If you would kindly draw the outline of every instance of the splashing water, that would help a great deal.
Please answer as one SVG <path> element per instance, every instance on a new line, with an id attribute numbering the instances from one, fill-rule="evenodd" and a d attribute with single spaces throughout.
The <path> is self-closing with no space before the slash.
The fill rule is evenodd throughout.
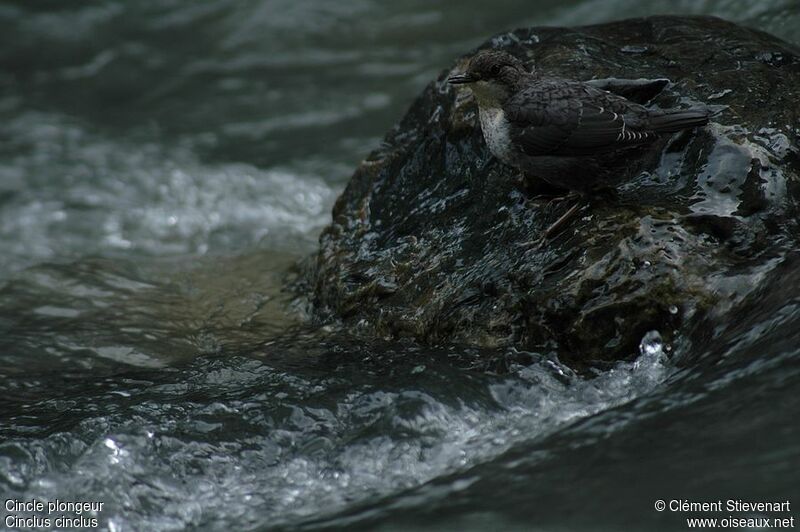
<path id="1" fill-rule="evenodd" d="M 29 441 L 16 440 L 0 445 L 0 457 L 15 457 L 14 474 L 4 476 L 4 484 L 18 498 L 91 500 L 96 493 L 105 493 L 106 508 L 100 516 L 112 529 L 196 527 L 220 529 L 233 519 L 247 528 L 266 521 L 274 527 L 314 516 L 332 515 L 349 505 L 415 487 L 441 476 L 460 472 L 499 456 L 522 442 L 536 442 L 563 426 L 633 400 L 657 387 L 671 371 L 658 359 L 642 356 L 634 363 L 625 363 L 591 380 L 576 377 L 568 368 L 544 359 L 501 378 L 459 373 L 446 366 L 428 363 L 425 372 L 415 371 L 419 364 L 402 364 L 391 382 L 352 374 L 354 367 L 335 369 L 322 376 L 288 373 L 254 358 L 195 359 L 188 367 L 167 373 L 140 373 L 124 379 L 106 379 L 96 392 L 84 391 L 79 404 L 64 398 L 28 405 L 27 412 L 39 416 L 71 403 L 71 425 Z M 46 427 L 31 427 L 26 432 L 48 431 Z"/>

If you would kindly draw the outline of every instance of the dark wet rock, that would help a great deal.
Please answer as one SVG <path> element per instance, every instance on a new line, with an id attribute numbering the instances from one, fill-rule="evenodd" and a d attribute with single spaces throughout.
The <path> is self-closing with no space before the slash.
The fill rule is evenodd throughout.
<path id="1" fill-rule="evenodd" d="M 409 337 L 425 343 L 461 343 L 484 347 L 503 346 L 556 352 L 569 363 L 634 356 L 645 333 L 656 329 L 667 343 L 709 333 L 707 324 L 732 319 L 738 307 L 798 243 L 800 186 L 797 142 L 800 93 L 800 52 L 775 37 L 714 18 L 653 17 L 579 28 L 531 28 L 496 36 L 484 45 L 503 48 L 551 75 L 574 79 L 624 78 L 671 79 L 671 85 L 639 96 L 665 108 L 703 103 L 728 106 L 709 127 L 675 136 L 637 157 L 635 176 L 618 187 L 618 199 L 598 202 L 542 249 L 523 248 L 569 206 L 536 200 L 511 169 L 492 159 L 481 137 L 474 100 L 444 83 L 464 58 L 428 86 L 380 147 L 361 164 L 333 209 L 333 223 L 326 229 L 305 278 L 316 317 L 368 335 L 389 338 Z"/>

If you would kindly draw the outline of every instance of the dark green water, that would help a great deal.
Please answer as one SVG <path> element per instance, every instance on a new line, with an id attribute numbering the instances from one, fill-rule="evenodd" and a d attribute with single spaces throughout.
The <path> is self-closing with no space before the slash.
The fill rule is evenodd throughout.
<path id="1" fill-rule="evenodd" d="M 798 504 L 800 344 L 799 256 L 787 256 L 773 287 L 753 302 L 759 311 L 721 326 L 703 346 L 643 341 L 640 357 L 588 381 L 534 354 L 482 353 L 494 357 L 533 360 L 500 376 L 469 369 L 479 354 L 460 348 L 358 342 L 329 331 L 305 331 L 303 309 L 280 290 L 291 263 L 312 251 L 334 201 L 358 161 L 375 146 L 425 84 L 457 57 L 495 32 L 532 24 L 572 25 L 661 12 L 718 14 L 800 43 L 800 6 L 794 0 L 641 2 L 632 0 L 537 2 L 323 0 L 91 1 L 0 2 L 0 392 L 0 499 L 104 501 L 98 524 L 108 530 L 380 529 L 385 530 L 685 530 L 684 514 L 654 511 L 655 500 L 791 500 Z M 690 355 L 699 364 L 681 370 L 674 361 Z"/>

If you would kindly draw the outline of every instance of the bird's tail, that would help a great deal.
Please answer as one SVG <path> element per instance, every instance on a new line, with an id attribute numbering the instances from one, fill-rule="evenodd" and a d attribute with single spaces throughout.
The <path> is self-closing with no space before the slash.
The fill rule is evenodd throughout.
<path id="1" fill-rule="evenodd" d="M 705 107 L 697 107 L 693 108 L 680 110 L 669 110 L 655 116 L 651 116 L 649 126 L 653 131 L 661 133 L 672 133 L 691 128 L 706 125 L 714 114 L 711 110 Z"/>

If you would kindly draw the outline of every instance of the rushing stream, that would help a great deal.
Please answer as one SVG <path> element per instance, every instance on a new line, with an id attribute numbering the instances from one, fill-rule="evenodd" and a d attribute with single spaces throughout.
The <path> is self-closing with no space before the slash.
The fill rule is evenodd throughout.
<path id="1" fill-rule="evenodd" d="M 106 530 L 419 529 L 443 530 L 683 530 L 682 514 L 654 511 L 656 499 L 790 501 L 800 506 L 800 397 L 800 255 L 789 255 L 745 319 L 719 323 L 714 342 L 666 345 L 656 330 L 642 338 L 639 356 L 588 379 L 538 353 L 496 352 L 355 339 L 334 328 L 310 329 L 303 305 L 282 289 L 297 260 L 312 252 L 333 203 L 357 163 L 375 146 L 425 84 L 458 56 L 499 30 L 538 24 L 581 24 L 658 12 L 659 3 L 623 0 L 522 1 L 447 1 L 145 0 L 0 2 L 0 493 L 5 501 L 99 501 L 104 508 L 80 514 Z M 665 3 L 674 13 L 717 14 L 800 43 L 800 5 L 794 0 L 735 1 L 709 0 Z M 81 517 L 74 513 L 2 509 L 0 527 L 14 528 L 6 517 Z"/>

